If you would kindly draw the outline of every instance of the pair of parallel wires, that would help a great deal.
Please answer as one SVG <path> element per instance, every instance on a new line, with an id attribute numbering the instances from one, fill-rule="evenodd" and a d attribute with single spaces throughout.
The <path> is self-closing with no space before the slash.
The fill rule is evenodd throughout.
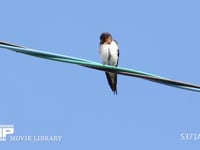
<path id="1" fill-rule="evenodd" d="M 0 41 L 0 48 L 2 48 L 6 49 L 20 53 L 37 57 L 51 60 L 56 61 L 67 63 L 74 64 L 93 69 L 103 71 L 109 72 L 113 72 L 118 74 L 125 75 L 131 77 L 135 77 L 144 79 L 150 81 L 174 87 L 193 91 L 200 92 L 200 86 L 198 85 L 193 84 L 179 81 L 173 80 L 156 75 L 140 71 L 132 69 L 121 67 L 115 67 L 107 65 L 103 65 L 100 63 L 88 60 L 70 56 L 47 52 L 39 50 L 32 49 L 6 42 Z"/>

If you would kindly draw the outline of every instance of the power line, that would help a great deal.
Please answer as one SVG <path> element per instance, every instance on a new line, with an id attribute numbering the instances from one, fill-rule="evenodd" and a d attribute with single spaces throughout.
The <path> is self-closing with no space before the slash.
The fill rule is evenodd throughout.
<path id="1" fill-rule="evenodd" d="M 121 67 L 115 67 L 107 65 L 105 65 L 92 61 L 75 57 L 68 56 L 66 55 L 62 55 L 54 53 L 47 52 L 39 50 L 28 48 L 14 44 L 0 41 L 0 47 L 3 48 L 20 53 L 46 59 L 62 62 L 79 65 L 85 67 L 102 71 L 113 72 L 123 75 L 140 78 L 150 81 L 178 88 L 189 90 L 193 91 L 200 92 L 200 86 L 189 83 L 173 80 L 156 75 L 140 71 L 132 69 Z"/>

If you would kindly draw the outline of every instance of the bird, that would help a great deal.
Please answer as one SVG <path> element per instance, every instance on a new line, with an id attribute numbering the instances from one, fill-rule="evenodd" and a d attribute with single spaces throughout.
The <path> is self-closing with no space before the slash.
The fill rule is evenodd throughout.
<path id="1" fill-rule="evenodd" d="M 118 44 L 116 40 L 113 40 L 112 35 L 108 32 L 103 32 L 100 36 L 100 45 L 99 52 L 102 62 L 103 65 L 109 65 L 117 67 L 118 66 L 119 58 L 119 48 Z M 117 95 L 117 73 L 109 72 L 105 72 L 108 83 L 110 87 L 113 92 L 113 93 Z"/>

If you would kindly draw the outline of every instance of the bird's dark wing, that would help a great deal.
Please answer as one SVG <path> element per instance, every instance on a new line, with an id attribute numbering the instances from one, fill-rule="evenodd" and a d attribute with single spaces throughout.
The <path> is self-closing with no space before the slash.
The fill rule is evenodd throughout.
<path id="1" fill-rule="evenodd" d="M 118 66 L 119 58 L 120 53 L 119 52 L 119 48 L 117 52 L 118 58 L 116 66 Z"/>
<path id="2" fill-rule="evenodd" d="M 117 74 L 115 73 L 109 72 L 105 72 L 107 79 L 108 82 L 110 87 L 114 93 L 115 94 L 117 94 Z"/>
<path id="3" fill-rule="evenodd" d="M 118 58 L 116 66 L 118 66 L 119 59 L 119 55 L 120 55 L 119 49 L 117 51 Z M 115 40 L 113 40 L 117 45 L 119 48 L 118 44 L 119 43 Z"/>

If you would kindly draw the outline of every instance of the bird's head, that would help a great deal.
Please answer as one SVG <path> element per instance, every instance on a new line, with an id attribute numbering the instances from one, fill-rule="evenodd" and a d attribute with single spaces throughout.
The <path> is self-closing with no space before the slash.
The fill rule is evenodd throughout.
<path id="1" fill-rule="evenodd" d="M 100 44 L 110 44 L 112 41 L 112 35 L 108 32 L 103 32 L 100 36 Z"/>

